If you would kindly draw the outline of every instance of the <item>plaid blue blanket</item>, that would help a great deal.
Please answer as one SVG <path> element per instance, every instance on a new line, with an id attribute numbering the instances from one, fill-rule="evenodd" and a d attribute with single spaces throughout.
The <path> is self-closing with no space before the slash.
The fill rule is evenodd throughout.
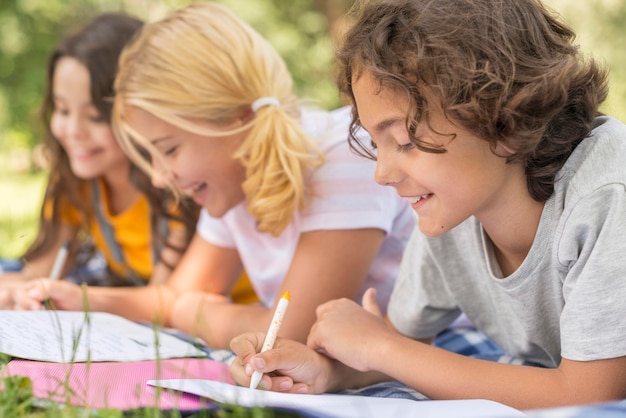
<path id="1" fill-rule="evenodd" d="M 622 418 L 626 417 L 626 400 L 616 402 L 612 402 L 596 405 L 592 405 L 569 407 L 530 411 L 525 411 L 529 418 Z"/>

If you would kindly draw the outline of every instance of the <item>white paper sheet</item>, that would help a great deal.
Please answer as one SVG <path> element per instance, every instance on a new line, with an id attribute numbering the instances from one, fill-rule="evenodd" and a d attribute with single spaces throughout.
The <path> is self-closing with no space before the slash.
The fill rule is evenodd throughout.
<path id="1" fill-rule="evenodd" d="M 100 312 L 88 313 L 88 319 L 84 312 L 42 310 L 40 311 L 0 311 L 0 352 L 15 357 L 34 360 L 65 363 L 72 362 L 101 361 L 130 361 L 153 360 L 160 358 L 205 357 L 206 353 L 196 348 L 191 344 L 172 336 L 113 314 Z"/>
<path id="2" fill-rule="evenodd" d="M 496 402 L 484 400 L 424 401 L 416 401 L 405 399 L 332 394 L 316 395 L 289 394 L 251 389 L 216 381 L 196 379 L 172 379 L 168 380 L 151 380 L 146 383 L 150 385 L 176 390 L 204 397 L 220 403 L 236 404 L 246 407 L 269 407 L 294 409 L 326 417 L 357 418 L 379 417 L 460 418 L 507 418 L 522 417 L 526 415 L 520 411 Z"/>

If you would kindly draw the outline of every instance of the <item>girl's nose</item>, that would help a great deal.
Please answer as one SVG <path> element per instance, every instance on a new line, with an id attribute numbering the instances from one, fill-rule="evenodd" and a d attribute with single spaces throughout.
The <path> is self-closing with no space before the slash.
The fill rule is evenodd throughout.
<path id="1" fill-rule="evenodd" d="M 86 132 L 87 132 L 84 121 L 83 121 L 78 117 L 74 116 L 68 118 L 66 128 L 66 132 L 69 138 L 76 140 L 82 139 L 86 137 Z"/>
<path id="2" fill-rule="evenodd" d="M 172 187 L 171 174 L 165 165 L 159 161 L 159 158 L 152 158 L 151 164 L 152 168 L 151 179 L 152 185 L 156 188 L 166 188 L 171 185 Z"/>
<path id="3" fill-rule="evenodd" d="M 152 174 L 151 181 L 153 187 L 162 189 L 167 187 L 168 186 L 167 182 L 163 176 L 160 173 L 156 172 Z"/>

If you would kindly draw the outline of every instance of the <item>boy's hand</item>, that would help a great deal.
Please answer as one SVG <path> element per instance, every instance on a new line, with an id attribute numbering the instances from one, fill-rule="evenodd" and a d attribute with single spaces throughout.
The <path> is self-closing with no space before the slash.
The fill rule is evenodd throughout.
<path id="1" fill-rule="evenodd" d="M 327 390 L 332 372 L 332 361 L 301 343 L 292 340 L 281 338 L 277 339 L 273 349 L 260 353 L 264 340 L 265 334 L 261 332 L 251 332 L 240 335 L 231 341 L 230 348 L 238 357 L 232 362 L 230 371 L 233 378 L 237 383 L 243 386 L 249 386 L 251 374 L 256 370 L 265 374 L 257 388 L 281 392 L 304 393 L 322 393 Z"/>
<path id="2" fill-rule="evenodd" d="M 363 296 L 363 308 L 351 300 L 345 298 L 331 301 L 321 305 L 317 309 L 317 320 L 312 328 L 307 341 L 307 345 L 315 350 L 323 353 L 354 369 L 361 371 L 367 371 L 372 370 L 372 361 L 377 358 L 377 343 L 386 342 L 390 335 L 397 336 L 394 330 L 388 327 L 375 300 L 375 289 L 369 288 Z"/>

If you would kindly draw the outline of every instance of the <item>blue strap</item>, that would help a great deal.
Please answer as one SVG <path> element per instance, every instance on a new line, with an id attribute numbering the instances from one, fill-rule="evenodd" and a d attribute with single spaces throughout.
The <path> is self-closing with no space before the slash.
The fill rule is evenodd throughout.
<path id="1" fill-rule="evenodd" d="M 139 277 L 137 275 L 133 270 L 129 268 L 122 251 L 114 236 L 114 231 L 110 224 L 107 222 L 105 217 L 101 210 L 100 192 L 98 182 L 95 178 L 92 182 L 92 202 L 98 223 L 106 241 L 107 245 L 116 261 L 124 267 L 127 280 L 138 286 L 143 286 L 147 283 Z M 154 261 L 159 258 L 153 258 Z"/>
<path id="2" fill-rule="evenodd" d="M 169 223 L 167 219 L 161 217 L 157 221 L 157 227 L 156 229 L 160 235 L 160 236 L 165 237 L 169 237 Z M 153 255 L 153 259 L 155 262 L 159 260 L 160 254 L 163 249 L 163 245 L 159 243 L 157 239 L 153 239 L 152 247 Z"/>

